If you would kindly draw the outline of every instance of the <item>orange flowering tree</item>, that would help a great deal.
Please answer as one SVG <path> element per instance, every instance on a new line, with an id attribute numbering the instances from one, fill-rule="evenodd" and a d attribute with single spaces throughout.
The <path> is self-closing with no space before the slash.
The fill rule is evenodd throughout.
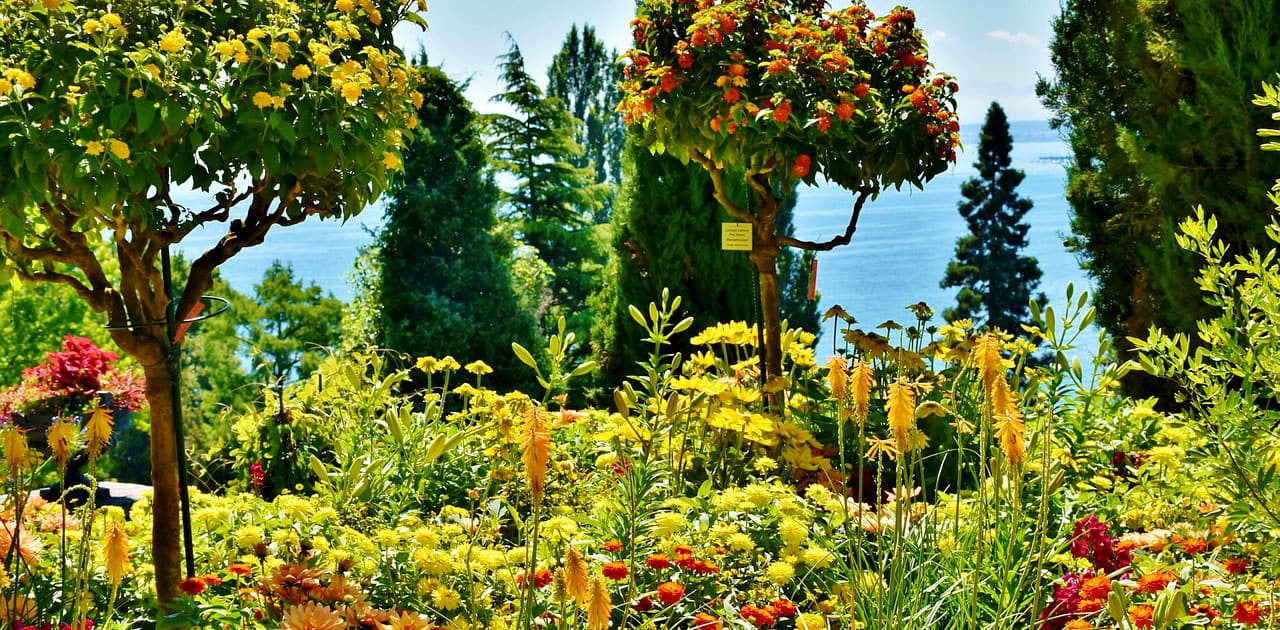
<path id="1" fill-rule="evenodd" d="M 180 580 L 180 541 L 175 422 L 171 411 L 175 334 L 164 326 L 168 308 L 187 314 L 211 285 L 213 270 L 245 248 L 261 243 L 271 228 L 296 224 L 314 216 L 348 218 L 377 198 L 401 163 L 400 150 L 415 123 L 417 75 L 392 43 L 392 31 L 400 21 L 423 22 L 407 0 L 153 0 L 146 2 L 0 0 L 0 183 L 0 276 L 65 285 L 109 321 L 114 342 L 143 366 L 151 412 L 156 584 L 161 602 L 175 600 Z M 172 291 L 162 283 L 163 253 L 198 227 L 212 224 L 225 231 L 218 242 L 193 259 L 189 276 Z M 174 199 L 179 188 L 210 194 L 207 207 L 186 207 Z"/>
<path id="2" fill-rule="evenodd" d="M 766 338 L 766 375 L 778 376 L 781 369 L 781 324 L 778 303 L 776 261 L 782 245 L 820 251 L 849 243 L 864 205 L 887 186 L 921 185 L 953 163 L 959 140 L 954 95 L 959 86 L 948 75 L 931 75 L 925 42 L 912 11 L 900 7 L 879 19 L 859 0 L 842 9 L 827 11 L 825 0 L 642 0 L 632 23 L 635 46 L 626 56 L 621 112 L 649 149 L 700 163 L 710 174 L 718 200 L 735 219 L 752 224 L 753 242 L 750 258 L 759 272 Z M 798 180 L 812 185 L 821 177 L 856 193 L 848 227 L 829 241 L 817 242 L 776 235 L 775 220 L 780 203 L 777 193 Z M 724 180 L 725 171 L 743 167 L 753 202 L 745 208 L 729 197 Z"/>

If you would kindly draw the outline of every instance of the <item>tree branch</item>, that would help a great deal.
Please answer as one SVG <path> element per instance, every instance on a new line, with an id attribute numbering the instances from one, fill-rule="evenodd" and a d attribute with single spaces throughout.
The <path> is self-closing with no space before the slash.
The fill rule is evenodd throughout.
<path id="1" fill-rule="evenodd" d="M 754 224 L 755 218 L 752 214 L 735 203 L 729 196 L 724 183 L 723 169 L 716 167 L 710 158 L 696 152 L 690 152 L 690 158 L 702 166 L 709 174 L 712 181 L 715 199 L 721 204 L 732 217 Z"/>
<path id="2" fill-rule="evenodd" d="M 33 271 L 18 267 L 16 271 L 17 275 L 25 281 L 34 283 L 41 282 L 60 284 L 70 287 L 87 303 L 95 307 L 99 301 L 93 290 L 73 275 L 52 271 Z"/>
<path id="3" fill-rule="evenodd" d="M 843 235 L 838 236 L 826 242 L 820 242 L 807 241 L 785 236 L 777 236 L 779 245 L 789 246 L 812 251 L 829 251 L 838 246 L 847 245 L 856 231 L 858 221 L 865 203 L 870 196 L 876 193 L 877 187 L 863 187 L 858 190 L 858 197 L 854 206 L 850 221 Z"/>

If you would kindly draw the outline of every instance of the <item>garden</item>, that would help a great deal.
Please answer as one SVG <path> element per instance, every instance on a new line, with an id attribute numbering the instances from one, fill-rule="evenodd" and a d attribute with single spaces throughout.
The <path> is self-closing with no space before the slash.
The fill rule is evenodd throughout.
<path id="1" fill-rule="evenodd" d="M 1035 260 L 1018 254 L 1028 231 L 1005 111 L 992 104 L 959 209 L 968 226 L 942 284 L 960 289 L 955 307 L 905 306 L 900 319 L 866 326 L 838 304 L 817 312 L 814 254 L 850 244 L 863 212 L 888 188 L 923 187 L 957 162 L 959 81 L 933 68 L 915 13 L 901 6 L 878 15 L 860 1 L 648 0 L 637 1 L 627 51 L 611 56 L 588 29 L 571 31 L 574 53 L 605 59 L 589 97 L 554 97 L 580 65 L 558 56 L 545 97 L 513 41 L 502 67 L 512 114 L 478 115 L 455 80 L 395 46 L 396 25 L 427 28 L 426 6 L 392 0 L 110 3 L 87 0 L 0 0 L 0 276 L 0 341 L 7 353 L 0 379 L 0 623 L 5 630 L 165 628 L 399 629 L 1157 629 L 1280 627 L 1280 358 L 1279 167 L 1244 187 L 1246 213 L 1206 184 L 1191 206 L 1168 210 L 1158 198 L 1182 201 L 1189 185 L 1159 168 L 1117 168 L 1120 153 L 1147 159 L 1175 141 L 1089 118 L 1114 85 L 1082 80 L 1095 67 L 1069 56 L 1098 9 L 1089 1 L 1065 2 L 1053 50 L 1061 76 L 1040 86 L 1074 148 L 1068 188 L 1079 250 L 1098 289 L 1043 297 Z M 356 265 L 360 295 L 346 305 L 274 263 L 251 297 L 234 292 L 217 271 L 272 232 L 310 221 L 349 218 L 384 202 L 388 226 Z M 1277 64 L 1248 87 L 1246 133 L 1224 152 L 1252 156 L 1246 174 L 1279 164 Z M 831 240 L 800 239 L 789 225 L 799 184 L 839 186 L 853 201 Z M 722 222 L 738 224 L 747 239 L 737 252 L 676 252 L 686 239 L 720 239 Z M 220 235 L 195 257 L 176 250 L 199 227 Z M 1179 5 L 1179 26 L 1201 35 L 1205 17 Z M 1099 219 L 1120 198 L 1147 213 Z M 1114 230 L 1122 218 L 1132 240 L 1117 254 Z M 688 196 L 684 211 L 649 200 Z M 183 189 L 209 193 L 194 210 Z M 1145 182 L 1126 197 L 1119 182 Z"/>

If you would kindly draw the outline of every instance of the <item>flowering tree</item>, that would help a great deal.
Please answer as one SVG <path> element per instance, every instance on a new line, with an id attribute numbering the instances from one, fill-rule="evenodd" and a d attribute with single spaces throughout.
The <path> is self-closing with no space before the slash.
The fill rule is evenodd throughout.
<path id="1" fill-rule="evenodd" d="M 718 200 L 732 216 L 752 225 L 753 241 L 750 257 L 759 272 L 766 337 L 766 376 L 779 376 L 781 369 L 781 334 L 776 263 L 782 245 L 824 251 L 850 242 L 864 204 L 887 186 L 921 185 L 955 161 L 959 125 L 954 114 L 956 84 L 947 74 L 930 77 L 926 46 L 912 11 L 900 7 L 879 20 L 858 0 L 843 9 L 827 12 L 825 0 L 641 0 L 633 24 L 635 48 L 628 53 L 621 108 L 626 122 L 639 130 L 641 141 L 654 150 L 699 163 L 710 175 Z M 846 232 L 822 243 L 776 235 L 774 221 L 780 205 L 778 191 L 799 179 L 811 185 L 820 176 L 857 194 Z M 735 203 L 726 192 L 725 171 L 743 166 L 754 203 L 747 208 Z"/>
<path id="2" fill-rule="evenodd" d="M 214 269 L 248 246 L 260 244 L 272 227 L 297 224 L 312 216 L 350 218 L 384 190 L 389 172 L 400 168 L 399 150 L 415 121 L 416 75 L 392 44 L 392 30 L 402 19 L 422 23 L 406 0 L 222 0 L 214 7 L 198 0 L 114 3 L 103 0 L 0 0 L 0 164 L 0 275 L 16 274 L 22 281 L 63 283 L 109 320 L 114 342 L 143 366 L 151 411 L 156 583 L 161 602 L 176 599 L 180 578 L 176 429 L 172 411 L 174 332 L 163 325 L 169 307 L 187 315 L 211 284 Z M 174 290 L 164 286 L 161 268 L 166 249 L 206 223 L 224 226 L 223 237 L 193 260 L 188 278 Z M 178 187 L 210 193 L 214 200 L 208 208 L 187 208 L 173 200 Z M 97 256 L 93 245 L 108 238 L 115 256 Z"/>

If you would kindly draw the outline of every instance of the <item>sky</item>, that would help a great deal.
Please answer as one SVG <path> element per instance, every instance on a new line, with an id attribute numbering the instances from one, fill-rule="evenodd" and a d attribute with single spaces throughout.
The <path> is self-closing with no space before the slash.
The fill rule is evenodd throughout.
<path id="1" fill-rule="evenodd" d="M 430 26 L 425 33 L 413 25 L 401 25 L 396 40 L 409 55 L 425 49 L 431 63 L 442 66 L 452 78 L 471 81 L 466 95 L 481 112 L 499 111 L 489 99 L 500 91 L 496 58 L 509 49 L 508 33 L 521 46 L 529 71 L 545 85 L 545 70 L 572 25 L 591 24 L 607 45 L 623 52 L 630 42 L 629 22 L 635 11 L 632 0 L 538 0 L 434 0 L 426 16 Z M 959 110 L 962 123 L 979 124 L 992 100 L 999 101 L 1011 120 L 1044 120 L 1050 116 L 1034 95 L 1037 75 L 1052 76 L 1048 47 L 1052 34 L 1051 21 L 1059 12 L 1058 0 L 902 0 L 915 11 L 930 47 L 930 57 L 936 71 L 954 74 L 960 83 Z M 897 2 L 869 0 L 868 4 L 879 16 L 888 12 Z M 836 0 L 831 6 L 847 6 L 847 1 Z"/>

